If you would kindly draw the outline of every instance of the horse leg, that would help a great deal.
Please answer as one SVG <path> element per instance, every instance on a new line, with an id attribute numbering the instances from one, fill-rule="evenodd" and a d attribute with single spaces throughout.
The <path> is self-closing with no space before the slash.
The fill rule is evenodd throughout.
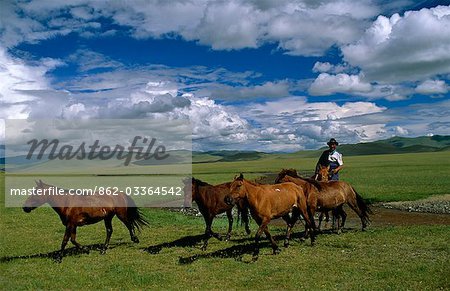
<path id="1" fill-rule="evenodd" d="M 68 225 L 66 228 L 65 232 L 61 245 L 60 251 L 56 253 L 55 257 L 54 258 L 56 262 L 61 263 L 64 254 L 64 250 L 70 237 L 73 230 L 73 227 L 72 227 Z"/>
<path id="2" fill-rule="evenodd" d="M 227 210 L 226 213 L 228 220 L 229 225 L 228 227 L 228 231 L 226 237 L 225 241 L 226 240 L 227 241 L 230 239 L 232 230 L 233 223 L 233 219 L 232 210 L 230 209 L 231 210 Z"/>
<path id="3" fill-rule="evenodd" d="M 256 221 L 259 222 L 259 227 L 255 235 L 255 243 L 253 255 L 253 261 L 255 261 L 258 259 L 259 253 L 259 243 L 260 237 L 262 233 L 266 227 L 270 220 L 266 219 L 265 219 L 261 221 Z"/>
<path id="4" fill-rule="evenodd" d="M 286 235 L 284 243 L 284 247 L 286 247 L 286 249 L 289 245 L 289 242 L 291 234 L 291 231 L 293 226 L 291 222 L 291 219 L 288 213 L 287 215 L 286 215 L 282 217 L 283 219 L 286 223 L 287 224 Z"/>
<path id="5" fill-rule="evenodd" d="M 318 219 L 319 219 L 318 227 L 318 231 L 320 232 L 322 231 L 321 229 L 321 225 L 323 220 L 324 212 L 321 212 Z"/>
<path id="6" fill-rule="evenodd" d="M 336 233 L 339 234 L 340 234 L 341 230 L 340 221 L 339 211 L 339 207 L 335 208 L 334 208 L 332 212 L 333 218 L 333 230 L 336 230 Z M 337 227 L 335 227 L 335 226 L 335 221 L 337 225 Z"/>
<path id="7" fill-rule="evenodd" d="M 311 244 L 313 244 L 315 239 L 316 229 L 315 219 L 314 217 L 316 209 L 314 205 L 307 207 L 307 209 L 308 215 L 310 219 L 310 223 L 311 239 Z"/>
<path id="8" fill-rule="evenodd" d="M 282 217 L 285 221 L 287 224 L 287 228 L 286 235 L 284 243 L 284 247 L 288 247 L 289 245 L 290 238 L 292 231 L 293 228 L 300 215 L 299 211 L 294 208 L 292 212 L 292 217 L 288 216 L 290 215 L 288 214 Z"/>
<path id="9" fill-rule="evenodd" d="M 109 245 L 110 239 L 113 231 L 112 224 L 112 217 L 108 217 L 104 220 L 106 231 L 106 239 L 103 247 L 100 252 L 101 254 L 105 254 L 107 249 Z"/>
<path id="10" fill-rule="evenodd" d="M 326 224 L 324 225 L 329 226 L 330 219 L 329 215 L 329 211 L 326 211 L 325 214 L 325 218 Z"/>
<path id="11" fill-rule="evenodd" d="M 315 225 L 313 225 L 314 221 L 314 218 L 309 215 L 313 212 L 306 207 L 306 203 L 302 203 L 299 205 L 301 210 L 300 210 L 305 221 L 305 238 L 309 233 L 311 241 L 311 245 L 314 245 L 315 239 Z"/>
<path id="12" fill-rule="evenodd" d="M 264 232 L 266 236 L 270 241 L 272 246 L 274 256 L 275 255 L 280 253 L 280 250 L 277 245 L 275 241 L 268 230 L 268 229 L 267 225 L 264 230 Z"/>
<path id="13" fill-rule="evenodd" d="M 340 226 L 342 232 L 345 225 L 347 215 L 345 211 L 343 209 L 343 205 L 339 207 L 338 208 L 338 214 L 341 219 L 341 223 Z"/>
<path id="14" fill-rule="evenodd" d="M 89 253 L 89 251 L 88 249 L 84 247 L 76 241 L 76 228 L 75 226 L 72 230 L 70 237 L 70 240 L 73 245 L 75 245 L 76 248 L 83 251 L 84 252 Z"/>
<path id="15" fill-rule="evenodd" d="M 213 220 L 213 217 L 209 216 L 204 216 L 205 221 L 206 225 L 204 242 L 203 246 L 200 248 L 204 251 L 206 250 L 208 243 L 209 239 L 213 236 L 217 238 L 218 240 L 222 240 L 221 236 L 217 233 L 214 233 L 211 228 Z"/>

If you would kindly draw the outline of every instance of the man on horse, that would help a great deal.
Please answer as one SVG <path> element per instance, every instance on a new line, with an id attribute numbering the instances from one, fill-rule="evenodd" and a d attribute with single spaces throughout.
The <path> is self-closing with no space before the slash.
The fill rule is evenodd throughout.
<path id="1" fill-rule="evenodd" d="M 332 137 L 328 142 L 329 149 L 324 151 L 320 157 L 318 162 L 316 166 L 315 174 L 318 175 L 320 167 L 321 166 L 329 167 L 330 180 L 339 180 L 339 172 L 343 167 L 343 161 L 341 153 L 337 152 L 336 148 L 339 143 Z"/>

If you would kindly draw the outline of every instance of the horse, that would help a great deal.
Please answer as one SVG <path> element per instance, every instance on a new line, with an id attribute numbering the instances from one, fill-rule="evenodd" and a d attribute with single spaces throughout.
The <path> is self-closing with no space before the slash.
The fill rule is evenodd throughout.
<path id="1" fill-rule="evenodd" d="M 233 205 L 241 200 L 245 200 L 248 204 L 252 216 L 259 226 L 255 236 L 255 244 L 253 256 L 253 261 L 257 260 L 259 253 L 259 240 L 263 231 L 271 242 L 273 254 L 278 254 L 280 251 L 276 243 L 270 233 L 267 226 L 272 219 L 279 218 L 283 218 L 287 224 L 285 247 L 289 245 L 289 240 L 292 228 L 295 224 L 300 214 L 304 216 L 307 227 L 311 229 L 311 243 L 313 246 L 315 239 L 314 228 L 315 230 L 314 217 L 308 212 L 307 203 L 307 199 L 302 188 L 293 183 L 269 184 L 261 185 L 245 180 L 242 174 L 235 177 L 230 187 L 230 193 L 225 197 L 226 204 Z M 292 217 L 288 214 L 292 211 Z"/>
<path id="2" fill-rule="evenodd" d="M 226 237 L 226 240 L 230 240 L 233 222 L 233 217 L 232 212 L 233 206 L 226 204 L 224 198 L 229 193 L 231 182 L 215 185 L 211 185 L 193 177 L 184 181 L 185 186 L 185 205 L 188 205 L 188 200 L 195 201 L 205 221 L 206 226 L 205 233 L 204 243 L 201 250 L 206 250 L 208 244 L 208 240 L 213 236 L 219 240 L 223 238 L 217 233 L 213 232 L 211 228 L 213 220 L 216 215 L 226 212 L 228 220 L 228 229 Z M 250 235 L 250 232 L 247 208 L 243 202 L 238 205 L 238 217 L 241 216 L 245 226 L 246 233 Z M 186 193 L 191 193 L 192 197 L 189 197 Z M 191 187 L 191 192 L 189 190 L 187 187 Z"/>
<path id="3" fill-rule="evenodd" d="M 116 196 L 110 195 L 98 195 L 98 193 L 88 196 L 50 195 L 45 195 L 46 191 L 59 188 L 45 183 L 40 180 L 36 182 L 36 186 L 35 191 L 41 191 L 42 195 L 36 195 L 36 192 L 27 199 L 23 205 L 23 209 L 26 213 L 30 213 L 34 209 L 46 203 L 50 205 L 59 216 L 63 225 L 66 227 L 60 250 L 55 257 L 56 262 L 61 262 L 64 254 L 64 250 L 69 239 L 77 249 L 84 250 L 83 246 L 76 241 L 76 233 L 77 227 L 96 223 L 104 220 L 106 231 L 106 240 L 101 250 L 101 254 L 105 254 L 108 247 L 113 230 L 112 225 L 112 220 L 115 215 L 121 220 L 128 229 L 131 239 L 135 243 L 139 243 L 139 239 L 135 234 L 135 228 L 139 231 L 144 226 L 148 226 L 149 224 L 131 198 L 122 192 Z M 89 207 L 80 207 L 74 205 L 83 205 L 81 204 L 90 205 Z M 63 194 L 68 194 L 65 189 Z"/>
<path id="4" fill-rule="evenodd" d="M 319 164 L 318 171 L 314 176 L 315 180 L 323 182 L 327 182 L 329 181 L 331 176 L 330 173 L 330 166 L 326 166 L 320 165 Z M 333 217 L 332 228 L 335 229 L 335 224 L 336 220 L 338 220 L 338 224 L 341 216 L 346 218 L 347 215 L 341 206 L 340 208 L 333 212 Z M 319 224 L 318 228 L 320 232 L 321 226 L 321 224 L 323 220 L 323 216 L 325 216 L 325 219 L 328 224 L 329 220 L 329 211 L 322 211 L 319 216 Z"/>
<path id="5" fill-rule="evenodd" d="M 287 182 L 287 181 L 295 183 L 300 186 L 306 183 L 311 183 L 320 191 L 317 200 L 317 207 L 318 211 L 333 210 L 333 214 L 337 216 L 342 216 L 342 225 L 339 225 L 339 219 L 338 222 L 338 231 L 339 233 L 345 224 L 346 216 L 342 209 L 342 205 L 346 204 L 358 215 L 361 221 L 363 232 L 369 223 L 370 225 L 370 219 L 369 214 L 374 214 L 364 200 L 350 184 L 342 181 L 337 181 L 321 182 L 301 177 L 297 173 L 294 169 L 287 170 L 283 169 L 279 174 L 276 181 L 281 182 Z"/>

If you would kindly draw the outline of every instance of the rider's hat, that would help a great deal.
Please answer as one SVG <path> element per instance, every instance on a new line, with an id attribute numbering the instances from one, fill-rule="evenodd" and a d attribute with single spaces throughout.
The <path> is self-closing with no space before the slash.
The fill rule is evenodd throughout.
<path id="1" fill-rule="evenodd" d="M 337 139 L 332 138 L 327 142 L 327 145 L 335 144 L 338 145 L 340 144 L 335 140 Z"/>

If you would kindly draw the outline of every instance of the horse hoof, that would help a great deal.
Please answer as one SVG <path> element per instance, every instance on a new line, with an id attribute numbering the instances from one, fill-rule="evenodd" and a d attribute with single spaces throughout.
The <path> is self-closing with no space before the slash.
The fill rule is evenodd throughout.
<path id="1" fill-rule="evenodd" d="M 252 262 L 256 262 L 257 261 L 259 256 L 257 255 L 253 255 L 252 260 Z"/>
<path id="2" fill-rule="evenodd" d="M 286 241 L 285 240 L 284 245 L 285 248 L 289 247 L 289 243 L 290 242 Z"/>
<path id="3" fill-rule="evenodd" d="M 231 237 L 230 235 L 227 235 L 225 239 L 225 241 L 229 241 Z"/>
<path id="4" fill-rule="evenodd" d="M 106 253 L 106 249 L 101 249 L 100 252 L 101 255 L 105 255 Z"/>
<path id="5" fill-rule="evenodd" d="M 282 251 L 278 248 L 277 248 L 273 250 L 273 255 L 276 255 L 280 253 Z"/>
<path id="6" fill-rule="evenodd" d="M 138 238 L 137 237 L 133 237 L 132 240 L 134 243 L 139 243 L 140 242 Z"/>
<path id="7" fill-rule="evenodd" d="M 251 234 L 251 230 L 250 229 L 246 229 L 246 234 L 249 235 Z"/>

